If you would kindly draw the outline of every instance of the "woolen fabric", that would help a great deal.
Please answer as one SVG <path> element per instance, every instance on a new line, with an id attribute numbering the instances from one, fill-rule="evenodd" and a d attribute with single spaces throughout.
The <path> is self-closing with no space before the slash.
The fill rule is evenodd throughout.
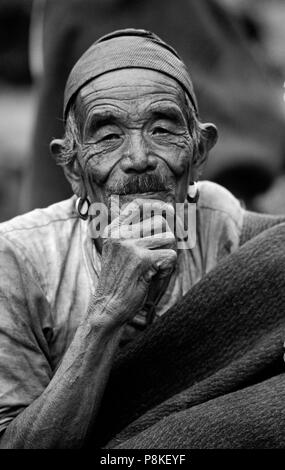
<path id="1" fill-rule="evenodd" d="M 240 249 L 222 261 L 187 293 L 182 300 L 155 323 L 134 343 L 122 350 L 115 363 L 96 424 L 97 433 L 90 437 L 89 445 L 118 448 L 285 448 L 285 365 L 283 360 L 285 332 L 285 223 L 263 230 L 267 226 L 274 225 L 274 218 L 249 216 L 248 223 L 254 225 L 253 231 L 258 232 L 258 226 L 264 231 L 245 243 Z M 246 239 L 251 230 L 247 228 Z"/>

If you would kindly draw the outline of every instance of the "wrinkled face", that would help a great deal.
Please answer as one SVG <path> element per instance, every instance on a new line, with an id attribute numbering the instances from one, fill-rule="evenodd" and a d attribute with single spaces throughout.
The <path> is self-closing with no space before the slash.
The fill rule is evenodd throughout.
<path id="1" fill-rule="evenodd" d="M 78 160 L 82 170 L 84 187 L 90 200 L 107 203 L 110 195 L 121 194 L 122 204 L 138 197 L 150 197 L 171 202 L 184 202 L 189 182 L 194 144 L 194 140 L 191 129 L 191 124 L 187 118 L 185 94 L 176 81 L 158 72 L 138 69 L 111 72 L 96 79 L 84 86 L 77 98 L 76 112 L 81 124 L 81 138 L 83 145 L 78 155 Z"/>

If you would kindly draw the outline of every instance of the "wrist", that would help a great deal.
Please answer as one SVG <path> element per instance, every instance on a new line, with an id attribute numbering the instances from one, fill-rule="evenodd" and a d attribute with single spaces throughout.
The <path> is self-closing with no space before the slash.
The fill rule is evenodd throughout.
<path id="1" fill-rule="evenodd" d="M 116 331 L 121 331 L 126 323 L 125 315 L 119 311 L 118 302 L 114 300 L 113 296 L 103 296 L 95 295 L 90 301 L 85 318 L 83 320 L 84 324 L 88 323 L 91 329 L 99 330 L 107 333 L 111 331 L 113 335 Z"/>

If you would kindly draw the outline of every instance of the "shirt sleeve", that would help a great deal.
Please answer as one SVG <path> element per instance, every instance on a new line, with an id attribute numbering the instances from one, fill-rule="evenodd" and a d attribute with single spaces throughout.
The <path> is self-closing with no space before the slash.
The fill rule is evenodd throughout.
<path id="1" fill-rule="evenodd" d="M 36 278 L 36 274 L 25 257 L 13 243 L 0 236 L 0 433 L 4 430 L 8 425 L 22 410 L 28 406 L 44 391 L 52 377 L 52 371 L 49 359 L 49 349 L 46 336 L 50 315 L 49 306 Z"/>

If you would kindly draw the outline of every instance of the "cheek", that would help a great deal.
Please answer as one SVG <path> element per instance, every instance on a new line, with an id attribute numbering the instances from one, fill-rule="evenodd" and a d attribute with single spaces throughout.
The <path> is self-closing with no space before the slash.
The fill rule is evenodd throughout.
<path id="1" fill-rule="evenodd" d="M 155 145 L 155 152 L 157 156 L 166 162 L 166 163 L 174 174 L 179 177 L 183 175 L 187 171 L 190 166 L 190 163 L 192 159 L 194 146 L 192 140 L 185 137 L 181 137 L 170 140 L 166 143 Z"/>
<path id="2" fill-rule="evenodd" d="M 81 164 L 84 172 L 87 178 L 90 183 L 94 182 L 99 185 L 104 183 L 107 179 L 112 169 L 116 164 L 118 160 L 118 156 L 110 154 L 109 153 L 108 158 L 100 152 L 95 149 L 89 147 L 87 150 L 82 152 L 81 157 Z"/>

